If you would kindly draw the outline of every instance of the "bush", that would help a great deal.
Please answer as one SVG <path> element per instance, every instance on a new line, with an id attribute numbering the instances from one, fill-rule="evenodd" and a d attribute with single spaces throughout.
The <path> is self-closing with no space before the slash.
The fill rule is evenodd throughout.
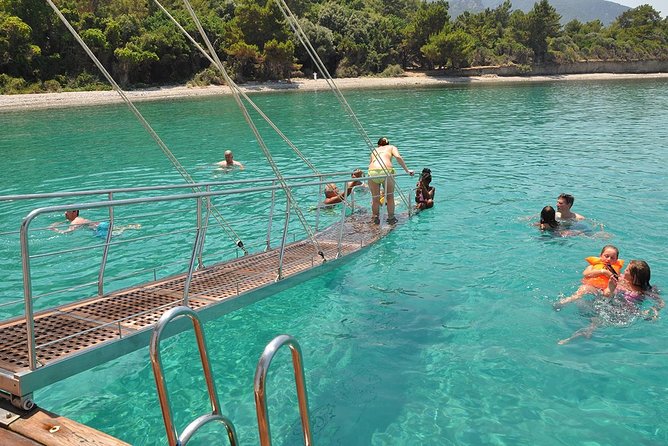
<path id="1" fill-rule="evenodd" d="M 399 77 L 404 75 L 404 71 L 400 65 L 398 64 L 390 64 L 377 76 L 382 77 Z"/>
<path id="2" fill-rule="evenodd" d="M 224 79 L 222 75 L 217 68 L 209 67 L 195 74 L 195 76 L 186 84 L 189 86 L 197 86 L 199 87 L 211 85 L 225 85 Z"/>
<path id="3" fill-rule="evenodd" d="M 57 80 L 53 79 L 44 82 L 43 87 L 43 89 L 47 92 L 59 92 L 62 90 L 61 85 Z"/>

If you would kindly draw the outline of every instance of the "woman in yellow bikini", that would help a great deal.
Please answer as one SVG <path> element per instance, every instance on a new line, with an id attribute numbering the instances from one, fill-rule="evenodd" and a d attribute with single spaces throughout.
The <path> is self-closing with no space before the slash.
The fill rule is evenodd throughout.
<path id="1" fill-rule="evenodd" d="M 395 170 L 392 166 L 392 158 L 394 157 L 402 168 L 410 175 L 414 176 L 414 171 L 408 169 L 397 148 L 389 143 L 387 138 L 383 137 L 378 140 L 378 147 L 372 152 L 368 172 L 368 176 L 376 176 L 385 175 L 384 177 L 371 179 L 369 181 L 369 186 L 372 196 L 372 205 L 373 223 L 379 224 L 380 188 L 384 184 L 385 197 L 388 213 L 387 223 L 394 225 L 397 221 L 395 214 L 394 190 L 395 182 L 394 178 Z"/>

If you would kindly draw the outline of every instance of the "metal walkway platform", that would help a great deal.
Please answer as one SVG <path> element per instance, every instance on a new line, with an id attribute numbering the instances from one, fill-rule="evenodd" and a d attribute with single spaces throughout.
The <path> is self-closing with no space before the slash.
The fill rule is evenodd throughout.
<path id="1" fill-rule="evenodd" d="M 361 216 L 354 214 L 315 235 L 327 260 L 323 263 L 312 243 L 300 241 L 285 245 L 282 266 L 282 278 L 278 280 L 280 248 L 245 256 L 198 270 L 193 273 L 186 303 L 183 298 L 187 274 L 182 274 L 147 283 L 140 286 L 82 300 L 75 303 L 36 313 L 34 317 L 35 348 L 37 367 L 31 370 L 28 349 L 27 322 L 25 318 L 4 321 L 0 326 L 0 390 L 13 395 L 28 395 L 38 389 L 80 372 L 148 345 L 152 327 L 167 309 L 184 304 L 197 311 L 204 322 L 254 302 L 335 267 L 344 259 L 360 251 L 392 230 L 392 226 L 370 224 L 368 215 Z M 188 327 L 175 325 L 173 334 Z"/>

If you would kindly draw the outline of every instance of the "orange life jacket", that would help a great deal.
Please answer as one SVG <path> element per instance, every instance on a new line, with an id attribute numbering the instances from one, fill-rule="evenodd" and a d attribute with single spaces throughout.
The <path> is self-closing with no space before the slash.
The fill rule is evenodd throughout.
<path id="1" fill-rule="evenodd" d="M 594 276 L 596 277 L 583 278 L 583 282 L 584 284 L 593 286 L 599 289 L 605 289 L 608 285 L 609 277 L 604 275 Z M 605 263 L 601 261 L 600 257 L 592 256 L 585 259 L 592 266 L 594 270 L 601 270 L 606 269 Z M 619 275 L 625 261 L 618 259 L 617 261 L 611 264 L 614 269 Z"/>

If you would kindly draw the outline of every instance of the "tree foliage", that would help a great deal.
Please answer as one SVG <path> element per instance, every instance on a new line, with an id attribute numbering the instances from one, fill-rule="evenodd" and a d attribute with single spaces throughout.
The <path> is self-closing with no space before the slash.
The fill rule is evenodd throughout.
<path id="1" fill-rule="evenodd" d="M 299 15 L 299 23 L 327 70 L 340 77 L 395 72 L 399 69 L 463 68 L 468 66 L 516 64 L 526 66 L 537 63 L 565 63 L 581 60 L 617 60 L 668 59 L 668 19 L 662 19 L 651 6 L 645 5 L 624 12 L 607 28 L 598 20 L 585 23 L 574 20 L 561 27 L 555 8 L 546 0 L 539 0 L 528 13 L 512 9 L 511 0 L 476 14 L 467 12 L 452 20 L 447 0 L 288 0 L 290 9 Z M 220 75 L 153 2 L 130 0 L 58 0 L 61 11 L 108 70 L 125 86 L 193 82 L 220 82 Z M 44 0 L 0 0 L 0 92 L 71 89 L 100 84 L 97 69 Z M 309 76 L 317 67 L 272 0 L 193 0 L 192 4 L 210 40 L 235 81 L 281 79 L 299 73 Z M 187 31 L 201 41 L 197 28 L 180 0 L 164 0 L 163 4 Z"/>

